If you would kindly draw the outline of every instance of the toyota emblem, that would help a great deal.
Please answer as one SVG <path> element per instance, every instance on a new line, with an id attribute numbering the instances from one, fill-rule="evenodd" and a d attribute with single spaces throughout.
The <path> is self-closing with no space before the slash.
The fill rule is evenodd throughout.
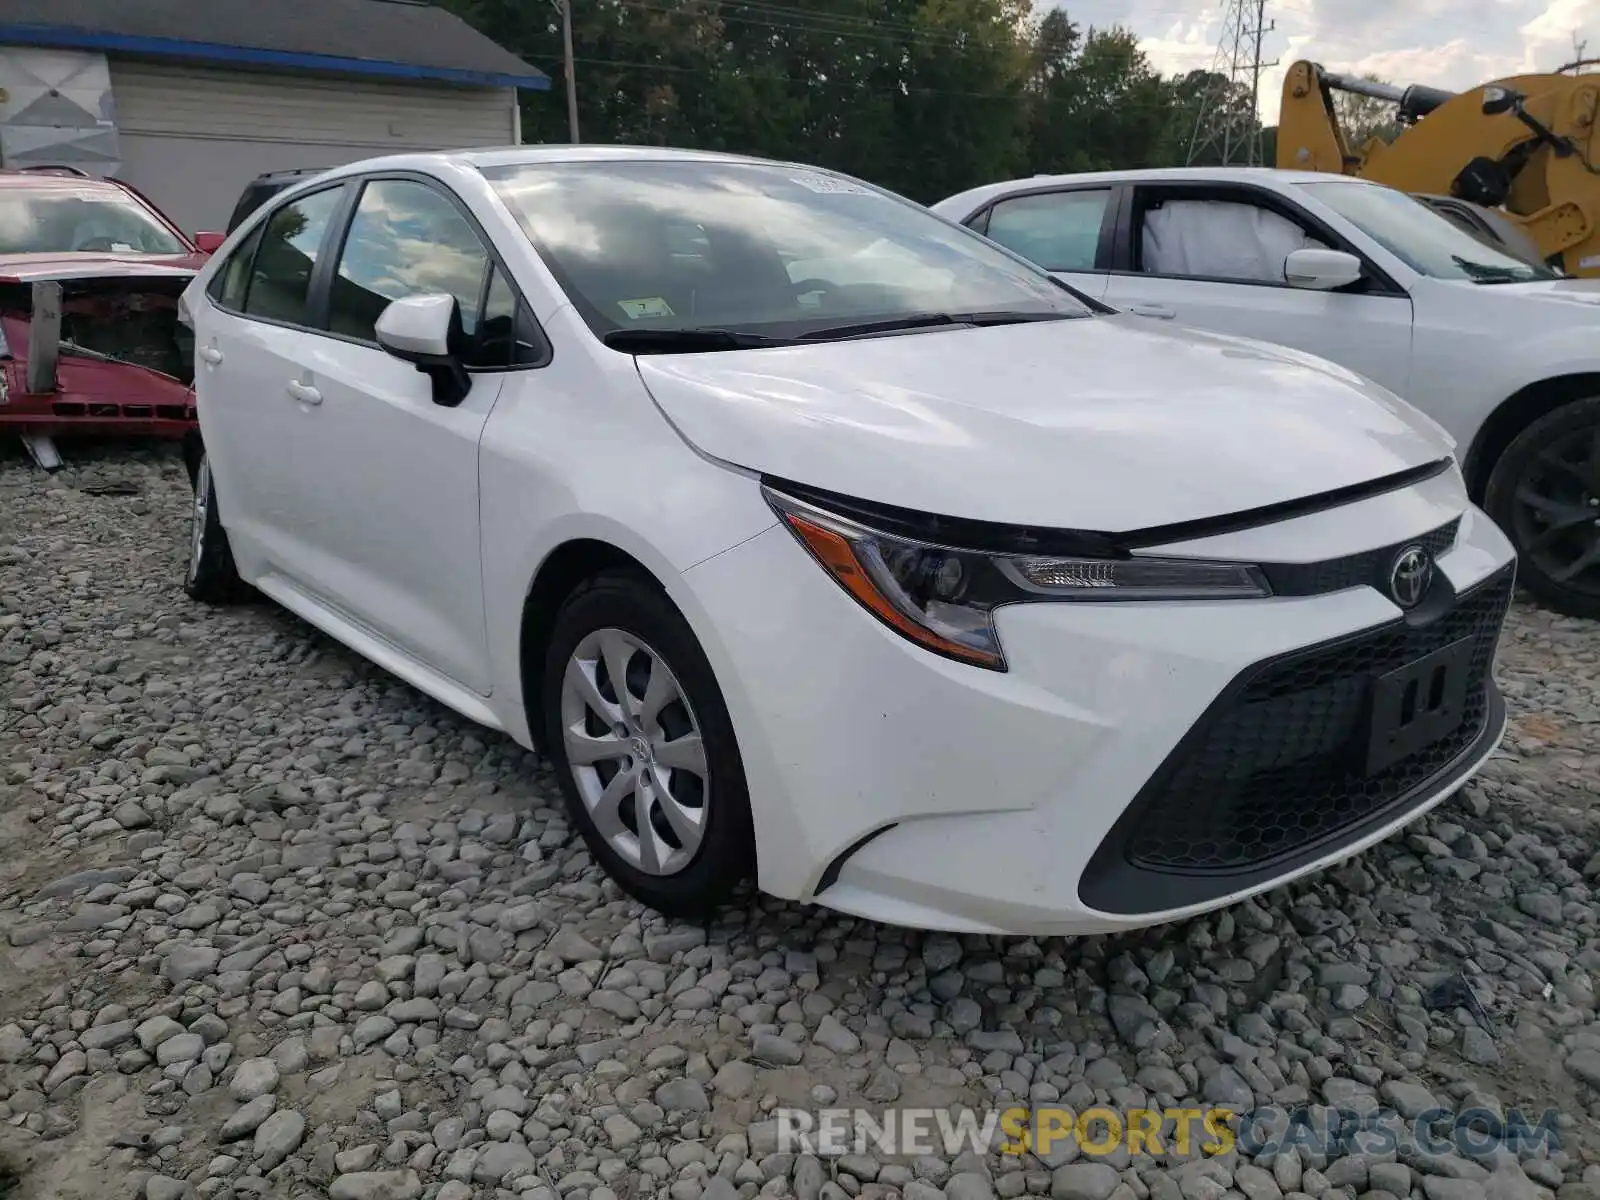
<path id="1" fill-rule="evenodd" d="M 1412 545 L 1401 550 L 1392 564 L 1389 579 L 1389 591 L 1394 600 L 1402 609 L 1411 609 L 1424 597 L 1432 581 L 1434 566 L 1431 556 L 1422 546 Z"/>

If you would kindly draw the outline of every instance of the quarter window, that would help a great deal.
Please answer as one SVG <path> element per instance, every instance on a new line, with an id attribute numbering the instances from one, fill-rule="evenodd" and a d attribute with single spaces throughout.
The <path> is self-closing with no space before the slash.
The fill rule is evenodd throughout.
<path id="1" fill-rule="evenodd" d="M 237 312 L 244 310 L 253 259 L 262 237 L 262 228 L 258 227 L 232 254 L 214 276 L 208 291 L 210 298 L 222 307 Z"/>
<path id="2" fill-rule="evenodd" d="M 1094 271 L 1101 231 L 1111 192 L 1107 189 L 1021 196 L 998 202 L 990 213 L 986 234 L 991 239 L 1051 271 Z"/>
<path id="3" fill-rule="evenodd" d="M 301 325 L 308 324 L 308 301 L 312 274 L 331 218 L 343 189 L 332 188 L 306 196 L 282 207 L 267 219 L 244 300 L 244 312 L 252 316 Z"/>
<path id="4" fill-rule="evenodd" d="M 471 343 L 477 338 L 490 258 L 477 233 L 451 202 L 433 188 L 409 180 L 380 180 L 367 183 L 351 223 L 332 285 L 329 314 L 329 332 L 366 341 L 375 341 L 375 322 L 392 300 L 428 293 L 448 293 L 458 301 L 463 331 Z"/>

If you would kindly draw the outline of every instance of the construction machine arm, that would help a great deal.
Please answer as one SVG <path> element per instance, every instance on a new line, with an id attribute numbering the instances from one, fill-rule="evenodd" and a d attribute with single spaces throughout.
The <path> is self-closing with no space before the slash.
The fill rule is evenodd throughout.
<path id="1" fill-rule="evenodd" d="M 1600 109 L 1600 84 L 1595 76 L 1533 75 L 1499 80 L 1459 94 L 1415 84 L 1404 88 L 1327 72 L 1314 62 L 1295 62 L 1286 75 L 1278 128 L 1278 167 L 1347 174 L 1415 193 L 1450 195 L 1484 206 L 1501 207 L 1524 229 L 1547 258 L 1560 258 L 1570 275 L 1600 275 L 1600 141 L 1595 128 Z M 1339 121 L 1333 96 L 1340 91 L 1369 96 L 1394 104 L 1402 131 L 1389 145 L 1376 138 L 1361 147 L 1352 146 Z"/>

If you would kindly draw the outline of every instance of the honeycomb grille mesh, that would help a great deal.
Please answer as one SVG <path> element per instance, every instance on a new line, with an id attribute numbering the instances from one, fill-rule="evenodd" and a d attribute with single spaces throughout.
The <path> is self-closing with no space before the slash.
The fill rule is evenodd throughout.
<path id="1" fill-rule="evenodd" d="M 1515 582 L 1510 568 L 1458 599 L 1453 607 L 1429 624 L 1415 627 L 1397 622 L 1370 634 L 1270 663 L 1206 719 L 1200 739 L 1181 746 L 1149 792 L 1127 842 L 1126 855 L 1136 867 L 1189 873 L 1234 872 L 1262 865 L 1377 814 L 1444 769 L 1482 733 L 1488 707 L 1487 690 L 1495 650 Z M 1363 771 L 1365 724 L 1373 679 L 1464 638 L 1474 639 L 1465 719 L 1455 732 L 1371 776 Z"/>

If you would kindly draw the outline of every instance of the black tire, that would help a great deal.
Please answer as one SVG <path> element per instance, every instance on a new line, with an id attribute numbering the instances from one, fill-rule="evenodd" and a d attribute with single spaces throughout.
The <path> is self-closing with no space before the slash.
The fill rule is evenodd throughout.
<path id="1" fill-rule="evenodd" d="M 703 918 L 717 911 L 755 870 L 755 852 L 748 793 L 734 730 L 712 668 L 688 624 L 655 582 L 641 572 L 609 569 L 578 587 L 562 604 L 554 619 L 538 680 L 545 748 L 558 776 L 566 804 L 592 855 L 627 894 L 660 913 L 677 918 Z M 689 704 L 705 751 L 707 793 L 701 842 L 685 866 L 670 875 L 646 873 L 622 857 L 600 832 L 583 798 L 564 738 L 562 706 L 566 667 L 586 637 L 607 629 L 619 630 L 643 642 L 671 671 Z"/>
<path id="2" fill-rule="evenodd" d="M 202 448 L 196 463 L 193 483 L 194 501 L 191 517 L 190 546 L 184 589 L 192 599 L 212 605 L 234 604 L 247 599 L 250 590 L 239 577 L 225 530 L 221 524 L 214 490 L 211 485 L 211 472 L 208 458 Z"/>
<path id="3" fill-rule="evenodd" d="M 1531 423 L 1510 444 L 1495 464 L 1485 491 L 1484 509 L 1514 543 L 1519 556 L 1519 580 L 1542 605 L 1565 615 L 1600 620 L 1600 560 L 1570 579 L 1560 577 L 1559 559 L 1572 565 L 1581 553 L 1586 538 L 1600 555 L 1600 462 L 1584 466 L 1579 454 L 1600 436 L 1600 396 L 1569 402 Z M 1548 515 L 1542 517 L 1522 496 L 1538 494 L 1570 516 L 1567 531 L 1552 539 L 1539 536 L 1548 529 Z M 1582 513 L 1592 507 L 1594 522 L 1583 522 Z"/>

